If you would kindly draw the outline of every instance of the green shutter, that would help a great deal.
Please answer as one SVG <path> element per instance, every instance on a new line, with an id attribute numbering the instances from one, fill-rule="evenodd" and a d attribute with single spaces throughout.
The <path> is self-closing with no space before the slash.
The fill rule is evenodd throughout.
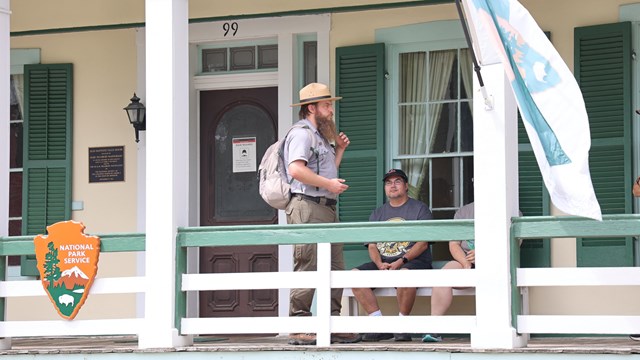
<path id="1" fill-rule="evenodd" d="M 383 202 L 381 176 L 383 172 L 384 128 L 384 43 L 336 48 L 336 93 L 344 98 L 336 103 L 336 116 L 338 128 L 350 138 L 350 145 L 346 151 L 339 169 L 339 176 L 344 179 L 349 186 L 348 190 L 339 196 L 339 218 L 341 222 L 358 221 L 367 221 L 372 211 Z"/>
<path id="2" fill-rule="evenodd" d="M 46 227 L 59 221 L 69 220 L 71 216 L 72 117 L 72 64 L 49 64 L 47 65 L 25 65 L 25 88 L 24 146 L 25 148 L 23 170 L 23 214 L 22 231 L 23 235 L 46 234 Z M 34 259 L 30 257 L 22 257 L 22 275 L 37 275 Z"/>
<path id="3" fill-rule="evenodd" d="M 532 151 L 521 120 L 519 120 L 519 135 L 520 147 L 525 149 L 519 151 L 519 201 L 520 211 L 526 216 L 533 216 L 548 215 L 548 196 L 546 192 L 540 171 L 533 151 Z M 522 242 L 520 249 L 520 267 L 550 267 L 551 263 L 550 258 L 550 239 L 527 239 Z"/>
<path id="4" fill-rule="evenodd" d="M 548 198 L 548 194 L 545 190 L 543 179 L 520 115 L 518 115 L 519 168 L 519 206 L 520 210 L 524 216 L 540 216 L 549 214 Z M 550 239 L 527 239 L 522 242 L 520 249 L 520 267 L 550 267 L 551 263 L 550 258 Z M 550 32 L 545 32 L 548 38 L 550 38 Z"/>
<path id="5" fill-rule="evenodd" d="M 592 142 L 589 165 L 594 188 L 603 214 L 618 214 L 631 213 L 632 201 L 630 192 L 632 179 L 631 162 L 632 79 L 631 66 L 631 22 L 618 23 L 576 28 L 574 34 L 575 74 L 583 94 L 589 118 Z M 578 266 L 633 266 L 632 238 L 606 239 L 577 239 L 577 258 Z"/>

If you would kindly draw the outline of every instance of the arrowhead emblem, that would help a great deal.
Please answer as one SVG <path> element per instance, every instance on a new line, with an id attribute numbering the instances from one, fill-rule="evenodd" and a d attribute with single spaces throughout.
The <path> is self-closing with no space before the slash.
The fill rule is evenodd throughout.
<path id="1" fill-rule="evenodd" d="M 43 286 L 50 300 L 61 317 L 71 320 L 75 317 L 87 298 L 90 288 L 97 273 L 97 266 L 100 249 L 100 239 L 95 236 L 88 236 L 84 234 L 85 227 L 82 223 L 73 221 L 66 221 L 56 223 L 47 227 L 48 235 L 39 235 L 34 238 L 35 249 L 37 264 Z"/>

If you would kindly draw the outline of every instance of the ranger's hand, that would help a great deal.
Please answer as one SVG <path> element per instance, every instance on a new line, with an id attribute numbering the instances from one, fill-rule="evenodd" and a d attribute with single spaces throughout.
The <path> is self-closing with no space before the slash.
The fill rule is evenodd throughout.
<path id="1" fill-rule="evenodd" d="M 336 147 L 340 149 L 345 149 L 349 146 L 350 142 L 349 138 L 342 132 L 340 132 L 336 138 Z"/>

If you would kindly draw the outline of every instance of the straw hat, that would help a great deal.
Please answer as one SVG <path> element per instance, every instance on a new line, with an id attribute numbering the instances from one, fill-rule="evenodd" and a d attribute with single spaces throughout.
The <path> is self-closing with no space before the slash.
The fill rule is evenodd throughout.
<path id="1" fill-rule="evenodd" d="M 308 104 L 315 103 L 322 101 L 330 101 L 339 100 L 343 97 L 332 97 L 330 90 L 328 86 L 320 83 L 310 83 L 299 91 L 300 103 L 292 104 L 291 107 L 295 106 L 299 106 Z"/>

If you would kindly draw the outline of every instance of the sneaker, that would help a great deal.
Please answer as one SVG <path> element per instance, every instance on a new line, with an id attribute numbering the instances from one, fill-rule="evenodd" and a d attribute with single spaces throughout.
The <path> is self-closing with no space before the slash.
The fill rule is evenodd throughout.
<path id="1" fill-rule="evenodd" d="M 401 342 L 405 342 L 412 341 L 411 335 L 407 333 L 397 333 L 393 335 L 395 341 Z"/>
<path id="2" fill-rule="evenodd" d="M 365 333 L 362 337 L 362 341 L 365 342 L 376 342 L 393 338 L 395 336 L 391 333 Z"/>
<path id="3" fill-rule="evenodd" d="M 361 334 L 349 333 L 335 333 L 331 334 L 331 343 L 335 343 L 348 344 L 361 342 L 362 338 L 360 335 Z"/>
<path id="4" fill-rule="evenodd" d="M 316 343 L 316 336 L 315 334 L 307 333 L 293 333 L 289 335 L 288 345 L 315 345 Z"/>
<path id="5" fill-rule="evenodd" d="M 637 341 L 640 341 L 640 334 L 633 334 L 629 335 L 629 337 L 631 340 Z"/>
<path id="6" fill-rule="evenodd" d="M 440 335 L 436 334 L 427 334 L 422 338 L 422 342 L 440 342 L 442 341 L 442 337 Z"/>

